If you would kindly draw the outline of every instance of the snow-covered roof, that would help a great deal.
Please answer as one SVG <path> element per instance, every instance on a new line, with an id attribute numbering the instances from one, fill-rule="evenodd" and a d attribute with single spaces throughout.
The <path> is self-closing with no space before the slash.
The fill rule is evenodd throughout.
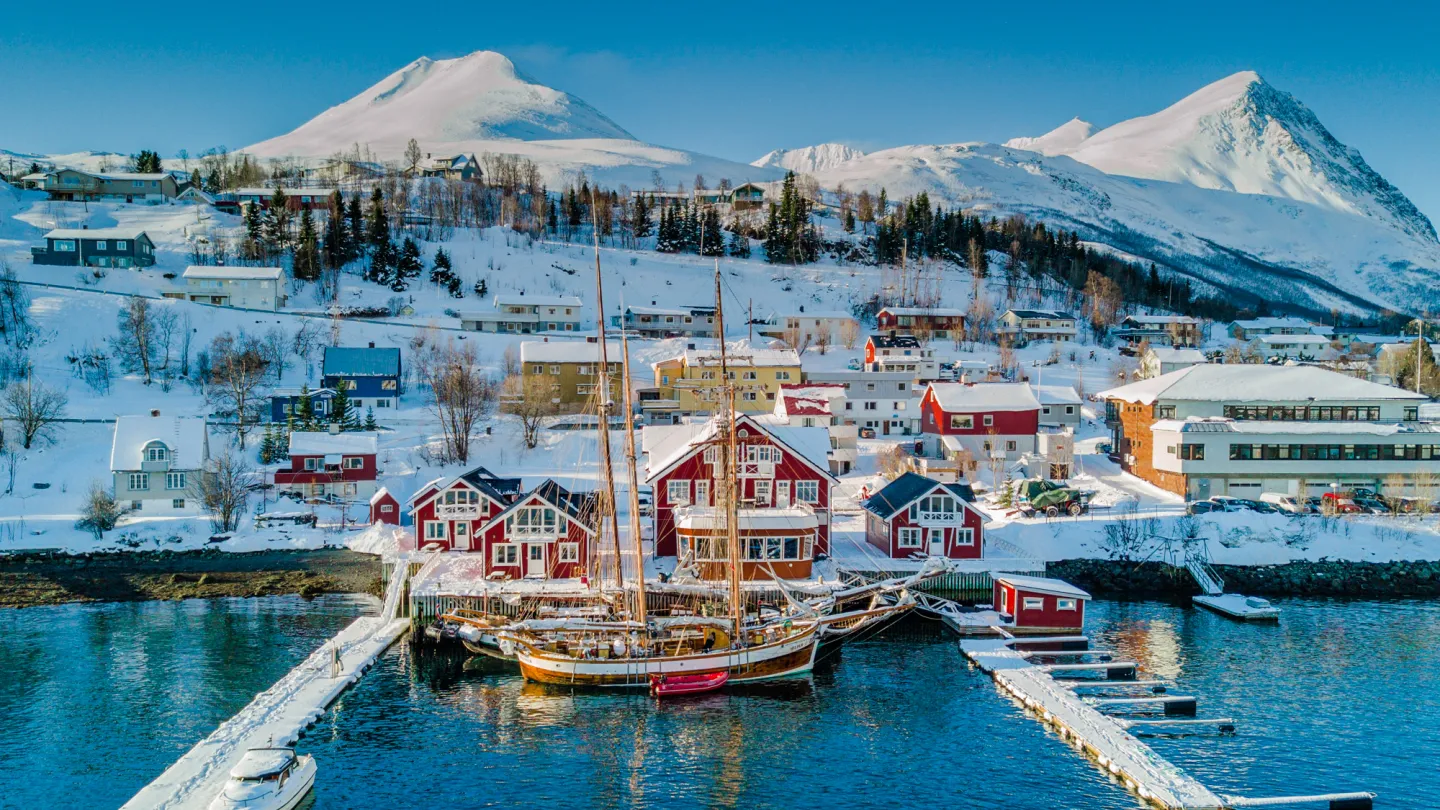
<path id="1" fill-rule="evenodd" d="M 1013 314 L 1018 318 L 1032 320 L 1039 319 L 1062 320 L 1074 320 L 1074 316 L 1068 313 L 1058 311 L 1044 310 L 1012 309 L 1004 314 Z"/>
<path id="2" fill-rule="evenodd" d="M 238 196 L 256 196 L 273 197 L 277 190 L 282 191 L 287 197 L 298 196 L 321 196 L 328 197 L 337 189 L 331 188 L 317 187 L 313 188 L 295 187 L 268 188 L 264 187 L 246 187 L 237 189 L 230 193 Z"/>
<path id="3" fill-rule="evenodd" d="M 651 306 L 627 306 L 626 311 L 632 314 L 639 315 L 688 316 L 692 314 L 691 310 L 683 308 L 670 308 Z"/>
<path id="4" fill-rule="evenodd" d="M 183 278 L 247 280 L 278 280 L 282 278 L 284 270 L 279 267 L 206 266 L 188 266 L 183 274 Z"/>
<path id="5" fill-rule="evenodd" d="M 136 240 L 142 237 L 149 238 L 145 231 L 139 229 L 127 228 L 81 229 L 66 228 L 64 229 L 55 229 L 45 234 L 43 238 L 50 239 L 79 239 Z"/>
<path id="6" fill-rule="evenodd" d="M 1035 398 L 1043 405 L 1079 405 L 1082 401 L 1080 396 L 1073 386 L 1061 385 L 1033 385 Z"/>
<path id="7" fill-rule="evenodd" d="M 277 774 L 297 758 L 293 749 L 283 748 L 268 748 L 266 749 L 253 749 L 245 752 L 237 764 L 230 769 L 230 777 L 238 779 L 256 779 Z"/>
<path id="8" fill-rule="evenodd" d="M 645 468 L 646 482 L 650 481 L 689 454 L 694 447 L 717 434 L 718 417 L 674 425 L 646 426 L 641 433 L 642 448 L 646 455 Z M 827 427 L 794 427 L 773 416 L 755 416 L 745 415 L 737 418 L 737 432 L 752 428 L 757 428 L 799 455 L 814 468 L 828 475 L 829 433 Z"/>
<path id="9" fill-rule="evenodd" d="M 1152 425 L 1152 431 L 1193 434 L 1202 433 L 1318 435 L 1352 435 L 1391 436 L 1403 434 L 1440 434 L 1440 426 L 1427 423 L 1307 421 L 1236 420 L 1225 418 L 1192 418 L 1184 420 L 1161 420 Z"/>
<path id="10" fill-rule="evenodd" d="M 840 383 L 810 383 L 808 384 L 786 384 L 781 386 L 780 401 L 777 411 L 789 416 L 832 416 L 832 403 L 845 397 L 844 385 Z"/>
<path id="11" fill-rule="evenodd" d="M 883 307 L 878 311 L 900 316 L 924 316 L 947 317 L 964 317 L 966 313 L 960 309 L 950 308 L 894 307 Z"/>
<path id="12" fill-rule="evenodd" d="M 1296 317 L 1261 317 L 1261 318 L 1238 320 L 1234 321 L 1232 325 L 1247 331 L 1277 328 L 1297 328 L 1308 329 L 1314 326 L 1309 321 Z"/>
<path id="13" fill-rule="evenodd" d="M 1198 325 L 1201 321 L 1196 317 L 1177 315 L 1128 315 L 1125 320 L 1147 326 L 1167 326 L 1171 324 L 1181 324 Z"/>
<path id="14" fill-rule="evenodd" d="M 580 307 L 584 304 L 579 297 L 572 296 L 542 296 L 520 295 L 495 295 L 494 300 L 494 306 L 498 307 L 509 306 L 547 306 Z"/>
<path id="15" fill-rule="evenodd" d="M 831 320 L 853 320 L 854 316 L 847 312 L 838 311 L 784 312 L 775 312 L 770 317 L 771 324 L 775 324 L 779 321 L 787 318 Z"/>
<path id="16" fill-rule="evenodd" d="M 1041 405 L 1029 383 L 973 383 L 947 382 L 929 384 L 929 390 L 933 392 L 942 410 L 946 412 L 1015 411 L 1038 410 Z"/>
<path id="17" fill-rule="evenodd" d="M 1177 348 L 1161 346 L 1153 346 L 1148 349 L 1148 353 L 1152 354 L 1157 362 L 1166 363 L 1177 363 L 1181 362 L 1196 363 L 1204 363 L 1208 360 L 1202 351 L 1192 348 Z"/>
<path id="18" fill-rule="evenodd" d="M 1415 351 L 1415 340 L 1410 342 L 1388 343 L 1380 345 L 1377 350 L 1377 354 L 1395 354 Z M 1433 356 L 1436 344 L 1427 342 Z"/>
<path id="19" fill-rule="evenodd" d="M 598 363 L 600 359 L 600 346 L 598 342 L 578 341 L 555 341 L 531 341 L 520 343 L 520 359 L 522 363 Z M 606 342 L 606 354 L 608 362 L 620 362 L 625 359 L 620 343 Z"/>
<path id="20" fill-rule="evenodd" d="M 1325 346 L 1331 342 L 1331 338 L 1323 335 L 1308 334 L 1271 335 L 1267 334 L 1256 336 L 1257 342 L 1267 345 L 1278 344 L 1301 344 L 1317 346 Z"/>
<path id="21" fill-rule="evenodd" d="M 747 366 L 760 367 L 770 366 L 775 367 L 800 366 L 801 362 L 798 353 L 792 350 L 741 348 L 727 349 L 726 360 L 728 365 L 739 367 Z M 703 362 L 710 365 L 718 365 L 720 354 L 719 349 L 691 349 L 683 353 L 686 365 L 697 365 Z"/>
<path id="22" fill-rule="evenodd" d="M 1329 401 L 1427 399 L 1422 395 L 1367 381 L 1313 366 L 1276 366 L 1260 364 L 1206 364 L 1191 366 L 1152 378 L 1099 392 L 1097 397 L 1149 405 L 1158 400 L 1230 402 L 1302 402 L 1312 399 L 1322 402 Z"/>
<path id="23" fill-rule="evenodd" d="M 205 418 L 136 415 L 118 417 L 116 421 L 110 466 L 111 471 L 139 470 L 143 461 L 145 447 L 152 442 L 161 442 L 171 454 L 170 468 L 176 470 L 191 470 L 201 468 L 206 458 L 207 450 L 207 429 Z"/>
<path id="24" fill-rule="evenodd" d="M 381 485 L 371 497 L 369 502 L 372 506 L 387 498 L 394 498 L 386 487 L 382 486 Z"/>
<path id="25" fill-rule="evenodd" d="M 775 507 L 777 508 L 736 509 L 736 522 L 738 531 L 755 530 L 813 529 L 818 526 L 818 518 L 813 510 L 800 507 Z M 675 508 L 674 517 L 677 528 L 698 529 L 708 529 L 723 528 L 726 517 L 723 509 L 709 506 L 692 506 Z"/>
<path id="26" fill-rule="evenodd" d="M 1017 589 L 1035 593 L 1082 599 L 1091 599 L 1090 594 L 1083 590 L 1062 580 L 1051 578 L 1000 573 L 991 575 L 995 581 L 1011 585 Z"/>
<path id="27" fill-rule="evenodd" d="M 325 432 L 311 432 L 297 431 L 291 433 L 289 443 L 289 455 L 314 456 L 332 454 L 353 454 L 372 455 L 377 452 L 378 442 L 377 434 L 372 432 L 344 432 L 336 434 Z"/>

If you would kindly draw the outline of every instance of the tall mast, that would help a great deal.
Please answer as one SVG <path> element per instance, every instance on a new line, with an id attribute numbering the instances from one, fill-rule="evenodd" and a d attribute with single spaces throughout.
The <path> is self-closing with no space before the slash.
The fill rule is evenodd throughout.
<path id="1" fill-rule="evenodd" d="M 720 413 L 717 418 L 723 432 L 721 445 L 724 495 L 725 523 L 729 565 L 730 599 L 733 622 L 733 643 L 739 643 L 743 633 L 743 607 L 741 601 L 740 573 L 741 569 L 738 529 L 736 478 L 736 430 L 734 410 L 734 387 L 729 377 L 723 313 L 720 269 L 716 257 L 715 268 L 716 322 L 719 341 L 721 380 Z"/>
<path id="2" fill-rule="evenodd" d="M 600 446 L 602 471 L 605 485 L 600 496 L 600 511 L 597 538 L 608 514 L 614 546 L 616 585 L 623 590 L 623 575 L 618 528 L 618 518 L 615 507 L 614 478 L 609 436 L 609 417 L 612 405 L 610 394 L 610 379 L 606 341 L 604 300 L 598 237 L 598 218 L 593 188 L 590 194 L 591 199 L 592 229 L 595 263 L 596 300 L 600 364 L 599 374 L 598 441 Z"/>
<path id="3" fill-rule="evenodd" d="M 646 622 L 646 605 L 643 549 L 639 509 L 637 459 L 635 446 L 631 386 L 631 374 L 627 331 L 621 327 L 621 343 L 623 360 L 623 397 L 625 436 L 625 453 L 629 483 L 629 527 L 631 535 L 632 551 L 636 566 L 636 579 L 637 591 L 635 609 L 632 616 L 644 626 Z"/>

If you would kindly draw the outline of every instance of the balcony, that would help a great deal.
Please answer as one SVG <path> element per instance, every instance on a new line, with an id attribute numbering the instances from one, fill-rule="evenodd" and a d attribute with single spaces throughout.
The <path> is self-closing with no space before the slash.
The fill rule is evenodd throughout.
<path id="1" fill-rule="evenodd" d="M 481 507 L 477 504 L 437 504 L 435 508 L 437 519 L 458 520 L 473 520 L 481 517 Z"/>
<path id="2" fill-rule="evenodd" d="M 917 511 L 917 522 L 922 526 L 959 526 L 963 521 L 963 513 L 956 511 L 949 512 L 935 511 Z"/>

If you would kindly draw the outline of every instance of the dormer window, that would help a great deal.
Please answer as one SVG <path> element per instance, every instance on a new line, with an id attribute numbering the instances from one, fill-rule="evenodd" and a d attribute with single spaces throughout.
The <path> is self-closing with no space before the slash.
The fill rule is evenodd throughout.
<path id="1" fill-rule="evenodd" d="M 168 460 L 168 449 L 162 444 L 155 443 L 148 445 L 145 449 L 145 461 L 150 462 L 162 462 Z"/>

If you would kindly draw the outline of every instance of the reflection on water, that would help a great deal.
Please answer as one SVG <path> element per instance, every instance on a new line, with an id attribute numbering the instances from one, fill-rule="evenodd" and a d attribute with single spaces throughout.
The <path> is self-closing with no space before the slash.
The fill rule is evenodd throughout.
<path id="1" fill-rule="evenodd" d="M 369 602 L 347 596 L 327 596 L 308 602 L 297 597 L 65 605 L 0 611 L 0 808 L 114 809 L 158 775 L 178 757 L 293 667 L 326 639 L 366 609 Z"/>

